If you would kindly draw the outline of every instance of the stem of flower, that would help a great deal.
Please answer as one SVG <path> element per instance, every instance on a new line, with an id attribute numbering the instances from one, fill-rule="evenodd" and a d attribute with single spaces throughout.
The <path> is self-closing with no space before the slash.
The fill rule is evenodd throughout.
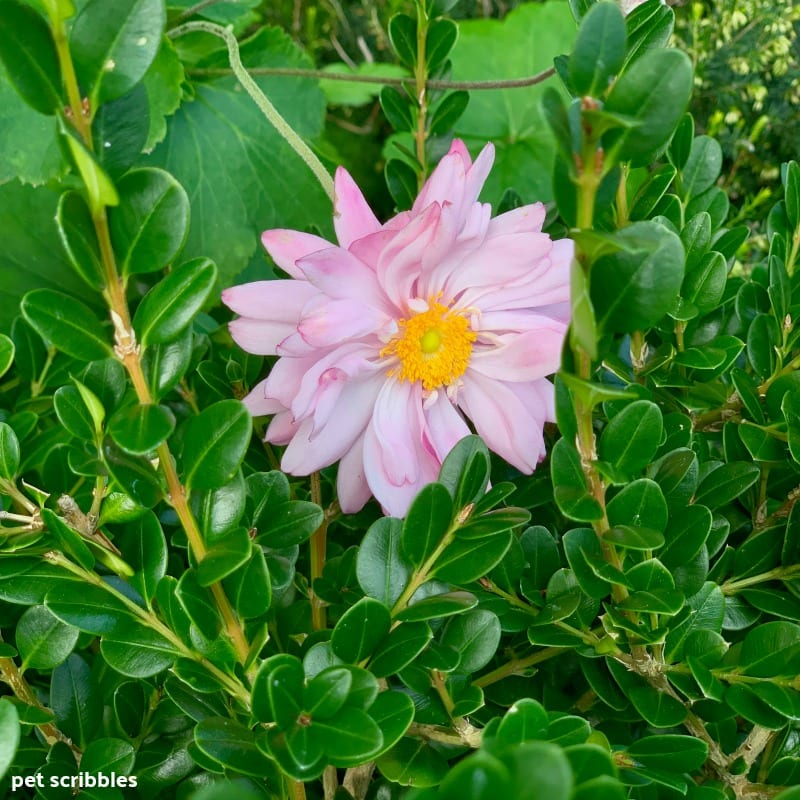
<path id="1" fill-rule="evenodd" d="M 416 146 L 416 155 L 420 168 L 418 175 L 418 189 L 421 189 L 427 176 L 427 155 L 426 151 L 428 102 L 427 97 L 427 83 L 428 71 L 426 53 L 426 48 L 428 28 L 428 17 L 424 2 L 417 0 L 417 27 L 416 58 L 414 75 L 415 79 L 416 99 L 418 107 L 417 112 L 417 122 L 414 134 Z"/>
<path id="2" fill-rule="evenodd" d="M 309 589 L 311 604 L 312 624 L 313 630 L 323 630 L 327 627 L 326 612 L 326 607 L 313 590 L 314 581 L 322 576 L 326 560 L 326 545 L 328 522 L 328 516 L 326 512 L 321 524 L 311 537 L 310 542 L 310 585 Z M 315 471 L 310 475 L 311 493 L 311 500 L 322 508 L 322 491 L 319 471 Z"/>
<path id="3" fill-rule="evenodd" d="M 178 26 L 167 33 L 171 39 L 193 32 L 205 32 L 221 38 L 227 46 L 232 70 L 241 84 L 265 116 L 290 146 L 311 170 L 330 199 L 334 202 L 334 187 L 332 178 L 314 153 L 277 110 L 242 64 L 237 40 L 230 27 L 224 28 L 213 23 L 202 21 L 194 21 Z"/>

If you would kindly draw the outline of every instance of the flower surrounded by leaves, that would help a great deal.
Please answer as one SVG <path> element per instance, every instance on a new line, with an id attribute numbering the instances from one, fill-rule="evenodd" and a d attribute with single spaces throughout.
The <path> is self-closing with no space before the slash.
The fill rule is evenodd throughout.
<path id="1" fill-rule="evenodd" d="M 305 475 L 341 460 L 337 488 L 342 510 L 355 513 L 373 494 L 387 512 L 402 517 L 418 490 L 437 476 L 441 463 L 455 443 L 470 433 L 469 420 L 491 449 L 524 473 L 531 473 L 544 455 L 543 424 L 554 419 L 553 385 L 545 378 L 557 369 L 569 314 L 569 275 L 574 246 L 570 240 L 553 241 L 542 229 L 546 210 L 541 203 L 523 206 L 491 219 L 491 206 L 477 200 L 495 157 L 489 143 L 473 162 L 464 144 L 457 139 L 423 186 L 412 208 L 380 224 L 349 174 L 340 167 L 336 173 L 334 224 L 338 246 L 311 234 L 282 229 L 265 231 L 261 240 L 272 258 L 291 279 L 253 282 L 224 290 L 223 300 L 239 317 L 229 324 L 233 339 L 248 353 L 280 356 L 268 376 L 244 400 L 254 415 L 274 415 L 265 434 L 268 442 L 286 446 L 281 467 L 290 474 Z"/>

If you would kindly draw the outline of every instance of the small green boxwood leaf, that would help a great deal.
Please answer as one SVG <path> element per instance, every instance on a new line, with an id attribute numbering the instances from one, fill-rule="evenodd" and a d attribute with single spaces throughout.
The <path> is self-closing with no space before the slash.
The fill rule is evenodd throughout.
<path id="1" fill-rule="evenodd" d="M 217 270 L 215 264 L 207 258 L 197 258 L 189 261 L 174 269 L 147 293 L 137 309 L 133 323 L 142 344 L 146 344 L 171 342 L 183 333 L 206 302 L 217 280 Z"/>
<path id="2" fill-rule="evenodd" d="M 174 414 L 166 407 L 152 404 L 138 404 L 122 408 L 110 418 L 107 431 L 110 436 L 121 449 L 128 453 L 136 455 L 144 455 L 153 451 L 170 436 L 175 426 Z"/>
<path id="3" fill-rule="evenodd" d="M 85 93 L 91 95 L 93 108 L 125 94 L 141 81 L 159 49 L 166 21 L 164 0 L 90 0 L 82 8 L 72 27 L 70 47 L 74 57 L 79 80 Z"/>
<path id="4" fill-rule="evenodd" d="M 22 313 L 30 324 L 43 338 L 68 355 L 82 361 L 93 361 L 107 358 L 113 355 L 109 342 L 110 338 L 92 310 L 76 299 L 51 289 L 36 289 L 27 293 L 23 298 L 21 304 Z"/>
<path id="5" fill-rule="evenodd" d="M 118 184 L 120 205 L 109 213 L 109 221 L 112 240 L 122 274 L 127 275 L 160 271 L 175 257 L 182 246 L 188 230 L 189 214 L 189 200 L 183 187 L 167 172 L 152 168 L 130 171 Z M 139 0 L 145 3 L 152 0 Z"/>
<path id="6" fill-rule="evenodd" d="M 32 667 L 36 669 L 51 669 L 61 663 L 69 656 L 76 644 L 79 634 L 78 629 L 59 620 L 44 606 L 38 605 L 28 608 L 17 623 L 16 642 L 24 667 Z"/>
<path id="7" fill-rule="evenodd" d="M 26 103 L 41 114 L 52 115 L 62 107 L 61 74 L 55 45 L 49 28 L 39 13 L 27 5 L 9 0 L 4 0 L 0 17 L 0 57 L 11 83 Z"/>
<path id="8" fill-rule="evenodd" d="M 372 598 L 364 597 L 344 613 L 335 626 L 331 638 L 331 646 L 335 655 L 346 662 L 355 664 L 373 653 L 377 646 L 389 632 L 391 621 L 389 610 L 384 604 Z"/>
<path id="9" fill-rule="evenodd" d="M 224 400 L 211 405 L 189 420 L 184 430 L 183 445 L 183 477 L 186 488 L 213 489 L 225 484 L 239 468 L 250 440 L 252 429 L 250 416 L 245 406 L 237 400 Z"/>

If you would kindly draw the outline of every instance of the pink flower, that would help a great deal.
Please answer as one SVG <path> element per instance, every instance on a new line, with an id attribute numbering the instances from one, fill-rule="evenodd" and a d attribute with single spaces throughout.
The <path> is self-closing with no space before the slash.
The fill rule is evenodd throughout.
<path id="1" fill-rule="evenodd" d="M 339 460 L 338 499 L 345 513 L 356 512 L 373 494 L 388 513 L 402 517 L 419 488 L 436 479 L 442 461 L 456 442 L 470 433 L 467 417 L 492 450 L 523 472 L 531 473 L 544 455 L 543 424 L 554 419 L 553 385 L 544 377 L 557 370 L 569 312 L 569 274 L 574 245 L 568 240 L 554 242 L 541 231 L 545 213 L 543 204 L 528 205 L 490 219 L 491 207 L 476 200 L 494 160 L 494 148 L 488 144 L 473 163 L 462 141 L 456 141 L 425 184 L 411 209 L 380 225 L 350 175 L 340 167 L 336 174 L 334 224 L 339 246 L 309 234 L 288 230 L 266 230 L 261 240 L 277 265 L 292 279 L 256 282 L 224 290 L 223 301 L 240 317 L 229 324 L 233 339 L 249 353 L 281 356 L 268 376 L 243 401 L 254 415 L 274 414 L 265 439 L 286 446 L 281 467 L 290 474 L 305 475 Z"/>

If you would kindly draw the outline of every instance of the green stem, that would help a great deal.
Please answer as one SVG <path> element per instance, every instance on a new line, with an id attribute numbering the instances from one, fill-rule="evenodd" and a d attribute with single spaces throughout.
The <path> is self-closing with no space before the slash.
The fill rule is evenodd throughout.
<path id="1" fill-rule="evenodd" d="M 240 701 L 246 709 L 250 707 L 250 692 L 237 680 L 221 670 L 201 655 L 186 646 L 175 633 L 152 613 L 143 608 L 103 580 L 98 575 L 75 564 L 60 553 L 52 551 L 43 556 L 47 561 L 58 566 L 75 575 L 85 582 L 102 589 L 110 594 L 141 622 L 166 639 L 182 657 L 188 658 L 200 664 L 224 686 L 231 696 Z"/>
<path id="2" fill-rule="evenodd" d="M 524 658 L 514 658 L 494 670 L 479 677 L 473 681 L 473 685 L 483 688 L 510 676 L 522 673 L 531 667 L 557 656 L 570 649 L 563 647 L 550 647 L 538 651 Z"/>
<path id="3" fill-rule="evenodd" d="M 33 690 L 27 682 L 13 660 L 9 658 L 0 658 L 0 681 L 6 684 L 11 690 L 16 698 L 26 705 L 45 711 L 48 711 L 39 701 Z M 77 763 L 79 764 L 83 753 L 54 723 L 47 722 L 36 725 L 47 743 L 51 747 L 59 742 L 67 745 L 73 754 Z"/>
<path id="4" fill-rule="evenodd" d="M 332 178 L 314 153 L 277 110 L 245 68 L 240 57 L 238 42 L 230 27 L 226 28 L 209 22 L 201 21 L 192 21 L 179 26 L 168 32 L 168 36 L 173 39 L 192 32 L 204 32 L 221 38 L 227 46 L 231 67 L 238 80 L 265 116 L 290 146 L 311 170 L 330 199 L 334 202 L 334 187 Z"/>
<path id="5" fill-rule="evenodd" d="M 300 77 L 355 83 L 393 86 L 403 88 L 409 83 L 409 79 L 384 76 L 361 75 L 348 73 L 337 73 L 314 69 L 257 67 L 247 70 L 251 76 Z M 543 82 L 556 74 L 553 67 L 533 75 L 519 78 L 497 80 L 457 81 L 433 79 L 427 79 L 426 84 L 428 89 L 455 90 L 491 90 L 529 87 Z M 187 70 L 189 77 L 222 77 L 234 74 L 231 68 L 197 68 Z"/>
<path id="6" fill-rule="evenodd" d="M 417 0 L 417 32 L 415 74 L 415 81 L 417 108 L 417 123 L 414 133 L 416 148 L 416 157 L 421 169 L 418 175 L 418 188 L 421 188 L 427 176 L 427 155 L 426 151 L 428 102 L 427 97 L 427 82 L 428 72 L 426 54 L 426 48 L 428 28 L 428 18 L 425 8 L 425 0 Z"/>
<path id="7" fill-rule="evenodd" d="M 316 631 L 323 630 L 327 627 L 326 608 L 324 604 L 314 592 L 313 587 L 315 580 L 322 576 L 326 561 L 326 549 L 327 531 L 329 520 L 326 513 L 320 526 L 312 535 L 309 543 L 310 547 L 310 585 L 309 589 L 311 602 L 312 628 Z M 310 476 L 312 502 L 322 507 L 322 493 L 320 475 L 316 470 Z"/>

